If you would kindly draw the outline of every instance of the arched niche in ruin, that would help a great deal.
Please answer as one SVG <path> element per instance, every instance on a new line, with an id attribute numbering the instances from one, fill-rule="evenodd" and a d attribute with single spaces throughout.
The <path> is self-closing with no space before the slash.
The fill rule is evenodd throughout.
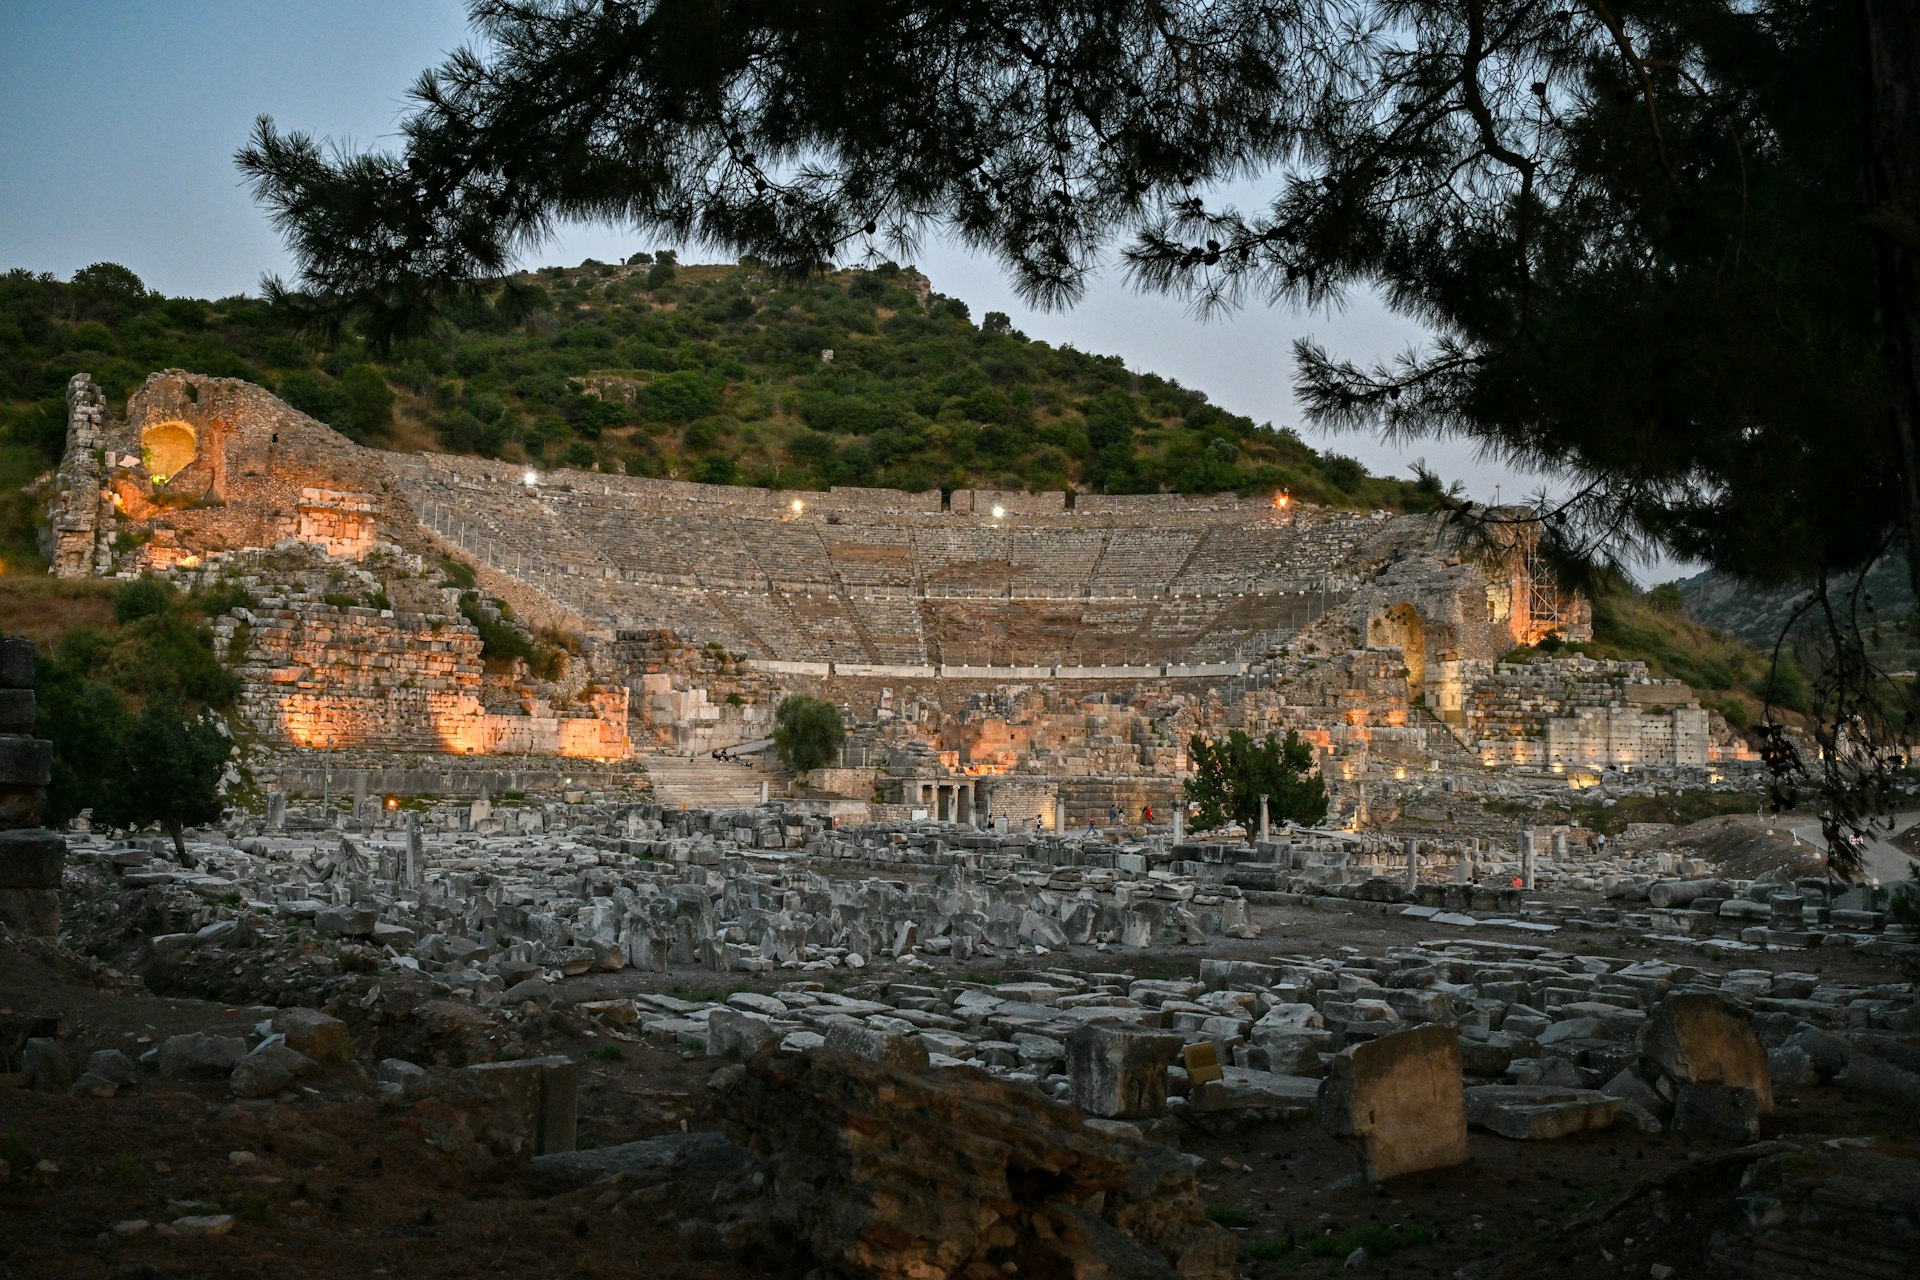
<path id="1" fill-rule="evenodd" d="M 1427 657 L 1427 638 L 1425 622 L 1414 605 L 1403 602 L 1392 607 L 1369 623 L 1368 645 L 1372 648 L 1399 648 L 1403 653 L 1410 699 L 1421 694 L 1426 677 Z"/>
<path id="2" fill-rule="evenodd" d="M 190 424 L 177 420 L 169 420 L 145 428 L 141 434 L 142 459 L 154 483 L 165 483 L 193 463 L 198 455 L 197 433 Z"/>

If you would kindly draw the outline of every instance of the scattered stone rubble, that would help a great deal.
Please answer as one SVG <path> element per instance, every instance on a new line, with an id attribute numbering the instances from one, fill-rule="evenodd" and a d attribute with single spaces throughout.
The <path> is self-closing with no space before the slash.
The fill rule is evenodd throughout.
<path id="1" fill-rule="evenodd" d="M 1549 912 L 1514 891 L 1416 882 L 1411 896 L 1453 895 L 1454 910 L 1407 904 L 1405 876 L 1351 878 L 1332 837 L 1296 834 L 1290 864 L 1312 849 L 1336 875 L 1291 868 L 1318 897 L 1224 884 L 1231 863 L 1172 846 L 1003 836 L 954 826 L 845 827 L 776 806 L 716 812 L 588 803 L 521 808 L 482 803 L 323 826 L 317 813 L 285 809 L 197 841 L 191 872 L 144 847 L 76 836 L 68 876 L 82 904 L 122 899 L 170 928 L 143 944 L 147 981 L 194 990 L 224 971 L 257 988 L 272 956 L 301 956 L 329 974 L 323 987 L 280 989 L 278 1003 L 239 1028 L 167 1037 L 141 1055 L 72 1052 L 41 1027 L 12 1046 L 23 1084 L 105 1100 L 152 1079 L 217 1082 L 241 1102 L 278 1100 L 348 1070 L 384 1092 L 402 1125 L 471 1177 L 518 1168 L 580 1188 L 702 1175 L 725 1182 L 706 1211 L 729 1240 L 772 1231 L 828 1265 L 881 1276 L 983 1275 L 1004 1263 L 1150 1275 L 1231 1275 L 1231 1246 L 1203 1217 L 1182 1134 L 1317 1122 L 1355 1146 L 1359 1177 L 1376 1182 L 1469 1159 L 1469 1130 L 1530 1142 L 1615 1127 L 1727 1145 L 1754 1141 L 1779 1089 L 1830 1083 L 1896 1105 L 1920 1104 L 1920 1011 L 1912 985 L 1624 957 L 1576 941 L 1599 929 L 1627 939 L 1701 903 L 1766 902 L 1769 930 L 1795 897 L 1802 928 L 1832 945 L 1893 946 L 1905 935 L 1867 911 L 1810 902 L 1811 886 L 1720 880 L 1674 862 L 1688 877 L 1619 873 L 1667 905 L 1599 920 L 1600 906 Z M 533 1046 L 557 1021 L 613 1042 L 638 1040 L 735 1062 L 712 1081 L 727 1135 L 689 1134 L 575 1154 L 576 1066 Z M 1259 954 L 1252 903 L 1333 901 L 1359 909 L 1390 879 L 1376 907 L 1432 928 L 1409 945 L 1313 956 L 1274 942 L 1261 959 L 1203 956 L 1196 977 L 1139 976 L 1150 955 L 1231 934 L 1240 955 Z M 703 997 L 609 989 L 604 975 L 623 970 L 756 974 L 777 988 Z M 1801 939 L 1719 942 L 1781 954 Z M 892 1193 L 922 1182 L 937 1188 L 923 1204 Z M 969 970 L 994 960 L 998 982 Z"/>
<path id="2" fill-rule="evenodd" d="M 371 965 L 426 975 L 436 986 L 485 1004 L 545 1003 L 548 975 L 696 967 L 715 973 L 850 971 L 878 964 L 924 973 L 937 964 L 1061 952 L 1081 946 L 1108 952 L 1259 936 L 1249 909 L 1258 903 L 1369 902 L 1447 932 L 1543 941 L 1564 932 L 1641 933 L 1727 953 L 1834 946 L 1886 953 L 1911 943 L 1869 890 L 1841 890 L 1820 879 L 1715 880 L 1707 863 L 1677 854 L 1582 856 L 1557 837 L 1548 847 L 1525 831 L 1514 854 L 1488 846 L 1431 858 L 1410 840 L 1396 853 L 1378 838 L 1303 830 L 1245 844 L 993 832 L 945 823 L 834 825 L 831 819 L 779 804 L 732 810 L 674 810 L 651 804 L 581 802 L 498 808 L 487 800 L 400 814 L 363 795 L 349 818 L 334 810 L 288 812 L 283 797 L 270 796 L 267 815 L 193 841 L 194 870 L 167 860 L 164 844 L 75 837 L 72 857 L 110 872 L 117 888 L 187 890 L 203 902 L 150 944 L 155 960 L 173 964 L 226 932 L 267 922 L 368 945 Z M 1522 886 L 1605 889 L 1606 904 L 1548 904 Z"/>
<path id="3" fill-rule="evenodd" d="M 216 970 L 268 936 L 312 934 L 351 955 L 356 1006 L 367 1009 L 406 990 L 516 1018 L 568 1007 L 624 1034 L 727 1056 L 832 1045 L 897 1065 L 974 1066 L 1035 1085 L 1105 1116 L 1153 1118 L 1168 1097 L 1197 1124 L 1216 1112 L 1294 1118 L 1309 1113 L 1323 1078 L 1364 1069 L 1341 1054 L 1410 1027 L 1449 1026 L 1458 1038 L 1459 1076 L 1535 1093 L 1466 1095 L 1468 1119 L 1509 1136 L 1545 1137 L 1617 1120 L 1616 1098 L 1636 1123 L 1694 1126 L 1707 1084 L 1751 1091 L 1764 1115 L 1769 1075 L 1800 1082 L 1837 1077 L 1866 1044 L 1861 1079 L 1892 1095 L 1917 1087 L 1916 1063 L 1885 1046 L 1918 1022 L 1910 984 L 1849 987 L 1809 974 L 1639 961 L 1544 944 L 1556 932 L 1650 930 L 1664 908 L 1599 920 L 1597 906 L 1555 912 L 1475 900 L 1472 885 L 1418 886 L 1416 893 L 1465 891 L 1459 910 L 1398 906 L 1435 929 L 1430 940 L 1378 956 L 1277 954 L 1268 962 L 1203 959 L 1200 979 L 1134 979 L 1127 958 L 1151 948 L 1257 936 L 1243 892 L 1205 878 L 1213 864 L 1169 861 L 1170 871 L 1045 864 L 1070 842 L 952 831 L 837 829 L 775 807 L 710 813 L 639 806 L 582 817 L 592 806 L 508 809 L 481 803 L 436 818 L 430 839 L 416 815 L 371 833 L 267 831 L 195 845 L 201 868 L 187 872 L 142 848 L 77 839 L 74 858 L 112 876 L 109 893 L 171 895 L 175 930 L 150 939 L 148 977 L 188 964 Z M 647 992 L 627 1000 L 590 999 L 575 978 L 625 969 L 795 974 L 780 991 L 705 1001 Z M 1753 1016 L 1765 1049 L 1739 1071 L 1698 1065 L 1669 1047 L 1678 1014 L 1697 991 Z M 1872 912 L 1797 906 L 1827 944 L 1891 948 L 1906 932 Z M 821 874 L 854 851 L 917 874 L 912 881 Z M 1180 1045 L 1212 1044 L 1223 1076 L 1198 1082 L 1172 1060 Z M 1730 882 L 1726 903 L 1805 899 L 1812 888 Z M 965 975 L 973 960 L 1031 960 L 1025 977 L 989 986 Z M 1110 971 L 1082 973 L 1047 960 L 1080 947 L 1111 954 Z M 1698 881 L 1652 880 L 1652 896 L 1685 895 Z M 1711 951 L 1802 944 L 1710 939 Z M 827 989 L 855 975 L 867 980 L 856 995 Z M 1091 1026 L 1140 1038 L 1074 1038 Z"/>

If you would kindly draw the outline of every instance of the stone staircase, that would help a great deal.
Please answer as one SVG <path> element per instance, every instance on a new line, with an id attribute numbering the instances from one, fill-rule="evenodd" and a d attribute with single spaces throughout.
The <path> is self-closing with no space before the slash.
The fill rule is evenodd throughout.
<path id="1" fill-rule="evenodd" d="M 692 758 L 664 755 L 638 757 L 653 785 L 656 802 L 671 808 L 731 808 L 752 806 L 759 803 L 761 781 L 769 776 L 734 763 L 717 761 L 707 757 Z"/>
<path id="2" fill-rule="evenodd" d="M 1428 708 L 1421 706 L 1416 709 L 1413 722 L 1427 729 L 1428 755 L 1440 761 L 1443 770 L 1454 771 L 1461 770 L 1474 771 L 1481 767 L 1480 758 L 1457 738 L 1450 727 Z"/>

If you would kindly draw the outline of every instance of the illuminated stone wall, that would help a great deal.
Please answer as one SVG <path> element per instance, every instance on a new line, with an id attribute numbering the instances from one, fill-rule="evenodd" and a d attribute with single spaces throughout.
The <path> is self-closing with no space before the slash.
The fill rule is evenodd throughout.
<path id="1" fill-rule="evenodd" d="M 479 634 L 459 617 L 300 601 L 240 610 L 215 624 L 216 644 L 229 654 L 242 684 L 240 712 L 272 742 L 312 749 L 385 749 L 461 755 L 551 755 L 608 760 L 628 758 L 626 688 L 593 686 L 569 707 L 557 708 L 530 683 L 489 679 L 483 667 Z M 519 705 L 501 707 L 503 693 Z"/>
<path id="2" fill-rule="evenodd" d="M 1464 699 L 1464 741 L 1483 764 L 1529 766 L 1563 770 L 1574 766 L 1703 765 L 1724 758 L 1746 758 L 1716 714 L 1700 707 L 1684 683 L 1651 678 L 1644 663 L 1574 657 L 1521 663 L 1469 664 L 1463 674 L 1469 690 Z"/>
<path id="3" fill-rule="evenodd" d="M 699 754 L 768 737 L 779 698 L 795 691 L 832 697 L 865 729 L 859 748 L 890 757 L 852 762 L 907 778 L 1001 779 L 1053 790 L 1078 811 L 1165 803 L 1193 732 L 1304 733 L 1335 784 L 1435 765 L 1463 742 L 1507 744 L 1502 764 L 1632 754 L 1693 761 L 1716 730 L 1695 707 L 1552 695 L 1509 709 L 1493 661 L 1549 624 L 1570 639 L 1584 635 L 1584 605 L 1541 588 L 1523 540 L 1509 534 L 1506 554 L 1469 555 L 1436 517 L 1338 511 L 1263 497 L 844 490 L 796 494 L 365 450 L 250 384 L 171 370 L 149 378 L 112 423 L 91 383 L 77 378 L 52 524 L 57 572 L 207 574 L 210 565 L 292 544 L 332 573 L 378 571 L 352 605 L 327 604 L 328 586 L 309 572 L 297 590 L 262 589 L 260 607 L 221 624 L 245 687 L 244 713 L 276 742 L 456 753 L 623 757 L 634 747 Z M 508 600 L 521 624 L 583 633 L 589 642 L 571 677 L 557 685 L 483 668 L 476 636 L 430 567 L 444 551 L 473 565 L 481 593 Z"/>
<path id="4" fill-rule="evenodd" d="M 100 454 L 104 444 L 105 399 L 88 374 L 78 373 L 70 379 L 67 388 L 68 436 L 50 505 L 46 552 L 53 573 L 61 577 L 88 577 L 103 568 L 100 534 L 105 499 L 101 488 L 103 465 Z"/>

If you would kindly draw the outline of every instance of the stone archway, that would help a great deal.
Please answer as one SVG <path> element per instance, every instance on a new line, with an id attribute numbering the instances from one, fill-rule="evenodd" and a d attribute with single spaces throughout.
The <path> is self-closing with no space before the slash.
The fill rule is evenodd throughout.
<path id="1" fill-rule="evenodd" d="M 1368 647 L 1377 648 L 1397 647 L 1402 651 L 1410 700 L 1422 692 L 1426 677 L 1427 659 L 1427 641 L 1426 626 L 1417 609 L 1409 603 L 1404 602 L 1394 606 L 1369 624 Z"/>
<path id="2" fill-rule="evenodd" d="M 153 481 L 162 484 L 176 476 L 196 460 L 198 453 L 197 433 L 190 424 L 177 420 L 170 420 L 145 428 L 141 434 L 142 458 Z"/>

